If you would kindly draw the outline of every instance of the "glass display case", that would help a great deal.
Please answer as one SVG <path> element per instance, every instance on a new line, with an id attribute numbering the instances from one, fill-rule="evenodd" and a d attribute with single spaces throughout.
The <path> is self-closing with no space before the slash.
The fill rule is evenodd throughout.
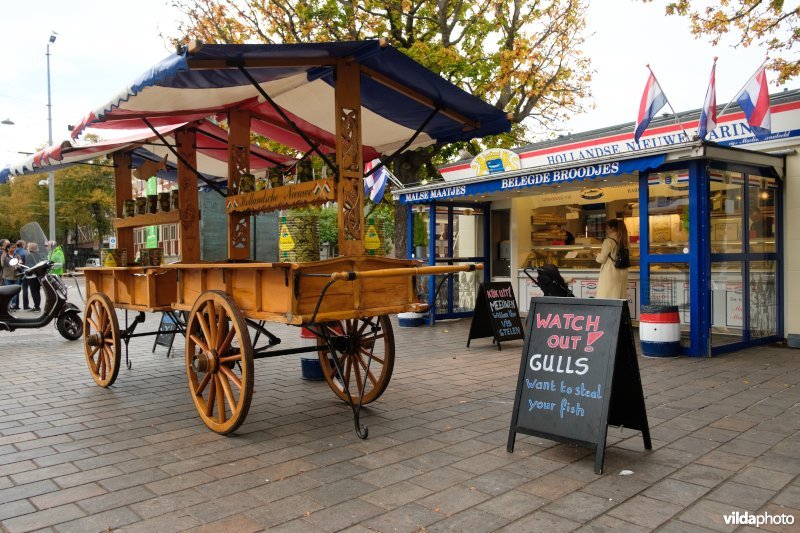
<path id="1" fill-rule="evenodd" d="M 595 269 L 599 270 L 600 266 L 596 261 L 596 255 L 600 253 L 602 243 L 596 242 L 589 244 L 538 246 L 533 248 L 523 262 L 520 268 L 533 268 L 547 264 L 553 264 L 562 270 L 590 270 Z M 639 269 L 639 244 L 630 244 L 631 269 Z"/>

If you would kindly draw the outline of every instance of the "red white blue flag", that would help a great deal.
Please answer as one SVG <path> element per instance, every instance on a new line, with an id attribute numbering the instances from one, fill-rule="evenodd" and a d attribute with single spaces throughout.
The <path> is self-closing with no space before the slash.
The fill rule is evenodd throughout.
<path id="1" fill-rule="evenodd" d="M 717 127 L 717 109 L 716 98 L 715 79 L 716 57 L 712 68 L 710 80 L 701 114 L 698 131 L 699 138 L 703 139 Z"/>
<path id="2" fill-rule="evenodd" d="M 654 75 L 651 70 L 641 101 L 636 125 L 634 133 L 634 138 L 637 143 L 645 130 L 658 111 L 665 106 L 668 101 Z"/>
<path id="3" fill-rule="evenodd" d="M 756 136 L 763 136 L 771 133 L 771 117 L 768 87 L 765 70 L 763 64 L 751 78 L 735 100 L 744 112 L 751 129 Z"/>
<path id="4" fill-rule="evenodd" d="M 378 170 L 370 174 L 364 178 L 364 189 L 365 195 L 368 195 L 371 200 L 376 203 L 380 203 L 383 196 L 388 178 L 388 170 L 385 166 L 381 166 Z M 380 159 L 375 159 L 363 165 L 365 174 L 380 163 Z"/>

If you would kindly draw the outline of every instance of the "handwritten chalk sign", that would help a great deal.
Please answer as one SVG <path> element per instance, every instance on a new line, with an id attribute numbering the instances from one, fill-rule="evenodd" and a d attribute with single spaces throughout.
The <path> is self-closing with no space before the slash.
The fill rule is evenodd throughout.
<path id="1" fill-rule="evenodd" d="M 156 346 L 162 346 L 167 347 L 167 357 L 170 356 L 176 333 L 179 329 L 174 317 L 172 314 L 162 313 L 161 319 L 152 350 L 154 353 Z"/>
<path id="2" fill-rule="evenodd" d="M 542 298 L 532 298 L 526 326 L 527 338 L 522 354 L 507 449 L 513 453 L 516 432 L 586 446 L 596 450 L 595 473 L 602 473 L 608 425 L 621 426 L 642 431 L 645 449 L 651 449 L 649 430 L 629 310 L 626 300 Z"/>
<path id="3" fill-rule="evenodd" d="M 468 348 L 472 339 L 492 337 L 497 346 L 498 350 L 501 350 L 500 342 L 520 339 L 524 339 L 524 332 L 512 287 L 510 282 L 493 282 L 480 284 L 467 343 Z"/>

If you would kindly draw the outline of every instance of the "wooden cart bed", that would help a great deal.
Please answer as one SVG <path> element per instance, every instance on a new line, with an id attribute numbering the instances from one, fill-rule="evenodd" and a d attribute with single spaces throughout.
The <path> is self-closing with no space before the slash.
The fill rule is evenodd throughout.
<path id="1" fill-rule="evenodd" d="M 230 295 L 247 318 L 298 325 L 311 320 L 322 290 L 334 272 L 362 272 L 420 266 L 418 261 L 372 256 L 342 257 L 310 263 L 263 263 L 259 262 L 229 263 L 220 262 L 180 263 L 151 267 L 101 267 L 84 269 L 88 296 L 98 291 L 107 294 L 116 308 L 150 312 L 169 310 L 189 311 L 199 296 L 208 290 L 219 290 Z M 316 321 L 340 320 L 426 310 L 428 305 L 418 303 L 413 277 L 409 274 L 335 282 L 328 290 L 320 303 Z"/>

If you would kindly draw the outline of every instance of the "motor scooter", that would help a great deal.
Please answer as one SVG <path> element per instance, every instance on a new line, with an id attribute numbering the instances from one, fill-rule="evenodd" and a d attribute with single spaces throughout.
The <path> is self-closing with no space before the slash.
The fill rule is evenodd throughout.
<path id="1" fill-rule="evenodd" d="M 0 331 L 8 331 L 12 332 L 19 329 L 39 328 L 48 325 L 54 318 L 56 328 L 63 337 L 69 340 L 78 340 L 83 334 L 83 325 L 78 307 L 67 301 L 67 287 L 59 277 L 50 273 L 54 265 L 52 261 L 44 260 L 31 267 L 25 267 L 16 257 L 11 259 L 10 264 L 21 271 L 26 278 L 38 278 L 45 295 L 42 315 L 29 318 L 21 318 L 13 315 L 8 311 L 11 300 L 20 293 L 23 288 L 19 285 L 0 286 Z"/>

